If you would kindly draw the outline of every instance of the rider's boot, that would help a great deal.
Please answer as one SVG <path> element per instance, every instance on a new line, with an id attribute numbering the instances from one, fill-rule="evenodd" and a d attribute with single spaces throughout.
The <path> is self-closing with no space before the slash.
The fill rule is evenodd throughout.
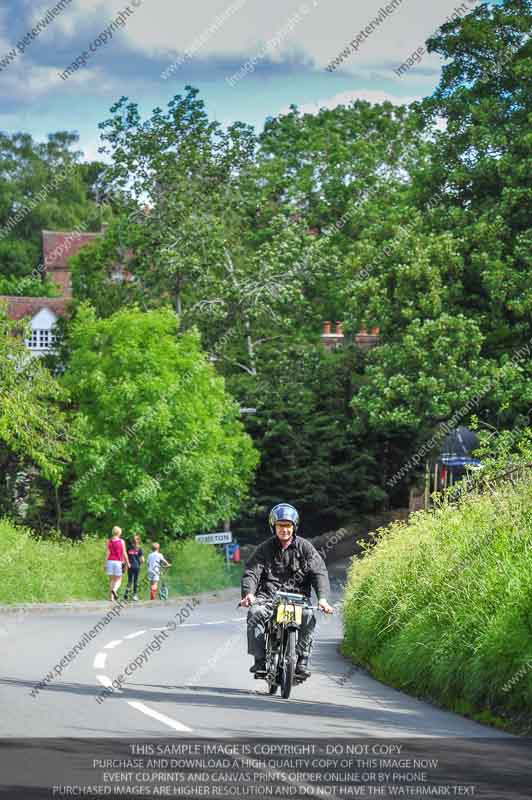
<path id="1" fill-rule="evenodd" d="M 303 678 L 307 678 L 312 674 L 308 668 L 308 655 L 299 655 L 296 666 L 296 675 Z"/>
<path id="2" fill-rule="evenodd" d="M 256 678 L 260 674 L 266 674 L 266 662 L 265 658 L 255 658 L 255 664 L 251 667 L 249 671 L 255 674 Z"/>

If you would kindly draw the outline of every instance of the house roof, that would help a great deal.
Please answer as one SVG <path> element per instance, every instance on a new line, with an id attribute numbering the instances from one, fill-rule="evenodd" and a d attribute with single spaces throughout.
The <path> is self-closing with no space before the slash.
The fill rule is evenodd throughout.
<path id="1" fill-rule="evenodd" d="M 0 295 L 0 305 L 7 304 L 7 316 L 14 321 L 18 321 L 26 317 L 32 318 L 45 307 L 54 312 L 58 317 L 63 317 L 67 315 L 68 311 L 69 298 L 28 297 L 10 296 L 4 296 Z"/>
<path id="2" fill-rule="evenodd" d="M 68 269 L 68 259 L 72 256 L 77 254 L 81 249 L 102 236 L 102 232 L 91 233 L 47 231 L 43 229 L 42 233 L 43 241 L 43 251 L 44 265 L 46 269 Z"/>

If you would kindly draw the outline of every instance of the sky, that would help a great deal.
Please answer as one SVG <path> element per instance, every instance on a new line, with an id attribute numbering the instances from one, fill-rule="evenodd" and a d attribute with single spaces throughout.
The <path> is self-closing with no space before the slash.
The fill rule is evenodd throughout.
<path id="1" fill-rule="evenodd" d="M 124 95 L 137 104 L 145 117 L 156 107 L 164 107 L 175 94 L 183 94 L 187 83 L 197 88 L 210 116 L 225 125 L 238 120 L 254 125 L 259 132 L 267 117 L 286 113 L 292 103 L 309 114 L 359 99 L 404 104 L 431 94 L 437 84 L 443 63 L 438 55 L 421 54 L 401 76 L 395 71 L 453 14 L 462 16 L 474 8 L 477 0 L 434 0 L 267 0 L 128 0 L 25 0 L 5 0 L 0 13 L 0 129 L 10 133 L 25 130 L 41 141 L 51 132 L 63 130 L 79 132 L 79 146 L 87 160 L 98 158 L 99 123 L 109 117 L 111 105 Z M 346 54 L 333 70 L 332 63 L 344 49 Z"/>

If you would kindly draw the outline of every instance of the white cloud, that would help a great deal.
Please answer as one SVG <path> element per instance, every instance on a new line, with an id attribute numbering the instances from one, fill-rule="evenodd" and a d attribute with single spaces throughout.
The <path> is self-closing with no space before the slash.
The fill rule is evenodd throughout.
<path id="1" fill-rule="evenodd" d="M 62 80 L 59 75 L 60 70 L 56 67 L 42 66 L 31 64 L 24 64 L 22 68 L 20 64 L 6 72 L 2 85 L 2 89 L 5 95 L 13 98 L 18 96 L 23 97 L 25 101 L 31 101 L 47 95 L 59 88 L 67 94 L 69 90 L 87 87 L 92 93 L 105 94 L 116 93 L 122 85 L 98 67 L 80 69 L 69 77 L 67 81 Z"/>
<path id="2" fill-rule="evenodd" d="M 302 20 L 280 43 L 273 56 L 277 60 L 299 54 L 319 69 L 323 69 L 374 19 L 391 0 L 366 0 L 356 3 L 350 0 L 256 0 L 207 0 L 191 3 L 187 0 L 144 0 L 119 34 L 135 50 L 149 56 L 168 57 L 169 63 L 203 36 L 203 44 L 196 50 L 198 58 L 225 57 L 245 60 L 254 54 L 283 28 L 299 9 Z M 389 73 L 423 43 L 460 4 L 457 0 L 440 0 L 436 5 L 422 0 L 402 0 L 394 12 L 384 19 L 342 66 L 343 71 L 357 74 L 371 66 L 390 65 Z M 125 5 L 124 0 L 75 0 L 53 24 L 66 35 L 79 35 L 90 24 L 103 30 Z M 436 66 L 438 59 L 434 57 L 423 62 L 424 66 Z M 229 10 L 236 3 L 243 6 L 230 15 Z M 473 7 L 474 0 L 464 0 L 464 8 Z M 226 14 L 226 20 L 217 25 L 216 18 Z M 303 5 L 309 12 L 300 12 Z"/>

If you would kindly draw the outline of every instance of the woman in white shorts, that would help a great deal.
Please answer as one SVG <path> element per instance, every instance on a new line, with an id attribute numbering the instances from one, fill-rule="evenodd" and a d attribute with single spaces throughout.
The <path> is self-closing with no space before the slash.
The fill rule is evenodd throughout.
<path id="1" fill-rule="evenodd" d="M 106 573 L 109 577 L 110 600 L 115 601 L 118 599 L 117 591 L 121 583 L 123 572 L 123 563 L 125 563 L 129 569 L 129 561 L 126 546 L 124 541 L 121 537 L 122 531 L 120 527 L 116 526 L 112 529 L 112 536 L 107 543 L 107 558 L 105 564 Z"/>

